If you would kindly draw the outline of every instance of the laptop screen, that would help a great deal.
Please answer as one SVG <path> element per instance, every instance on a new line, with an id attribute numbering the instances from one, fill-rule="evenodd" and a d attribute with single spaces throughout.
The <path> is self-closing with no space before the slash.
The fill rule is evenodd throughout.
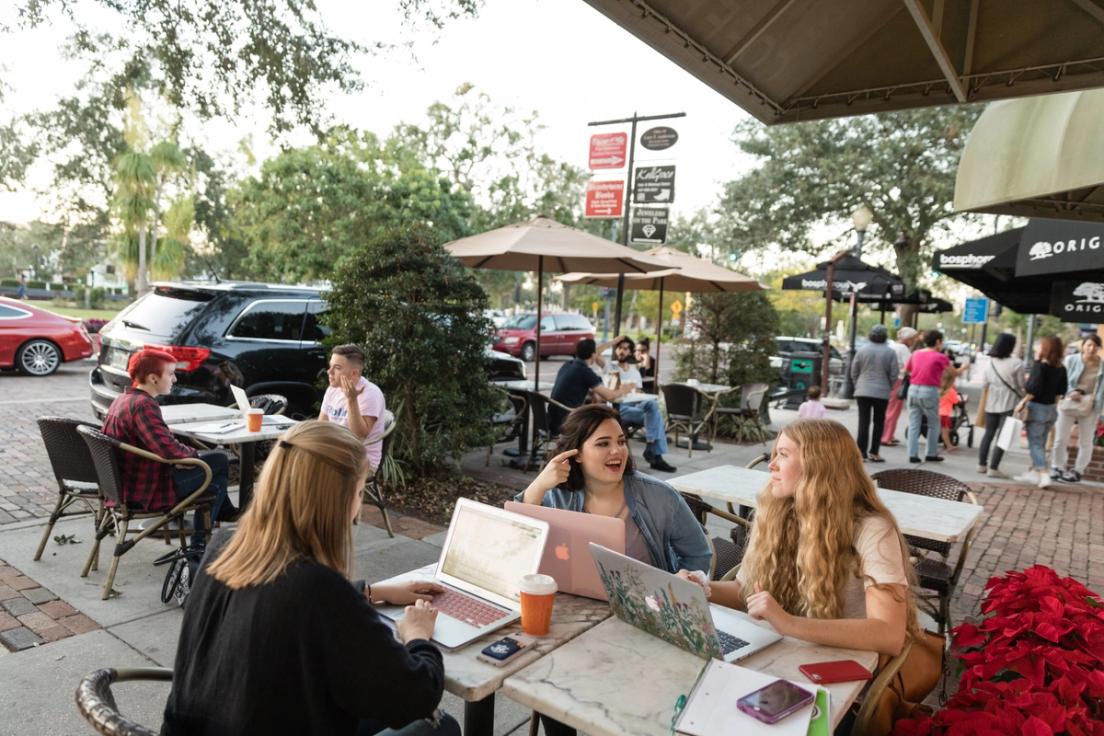
<path id="1" fill-rule="evenodd" d="M 449 538 L 438 571 L 464 581 L 509 600 L 518 601 L 521 578 L 526 574 L 535 572 L 543 551 L 546 523 L 538 520 L 526 520 L 492 507 L 476 504 L 459 503 L 452 520 Z"/>

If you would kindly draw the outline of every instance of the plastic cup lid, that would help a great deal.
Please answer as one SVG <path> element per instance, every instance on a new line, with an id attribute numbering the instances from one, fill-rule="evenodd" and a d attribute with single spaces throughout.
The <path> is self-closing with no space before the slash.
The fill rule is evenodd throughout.
<path id="1" fill-rule="evenodd" d="M 548 575 L 536 573 L 523 576 L 520 591 L 530 595 L 546 595 L 555 594 L 559 588 L 554 578 Z"/>

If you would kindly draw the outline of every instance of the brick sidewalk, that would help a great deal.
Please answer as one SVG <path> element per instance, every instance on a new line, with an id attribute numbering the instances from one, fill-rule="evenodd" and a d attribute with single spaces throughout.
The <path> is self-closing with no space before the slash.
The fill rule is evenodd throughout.
<path id="1" fill-rule="evenodd" d="M 0 559 L 0 644 L 14 652 L 101 628 L 97 623 L 15 568 Z"/>

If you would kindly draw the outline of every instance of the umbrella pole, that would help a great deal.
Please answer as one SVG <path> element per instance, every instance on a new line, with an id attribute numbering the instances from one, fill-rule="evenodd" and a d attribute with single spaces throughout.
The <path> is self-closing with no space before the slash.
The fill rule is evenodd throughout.
<path id="1" fill-rule="evenodd" d="M 660 387 L 659 378 L 660 354 L 662 337 L 663 305 L 665 278 L 661 278 L 660 283 L 658 304 L 656 353 L 654 363 L 654 384 L 656 393 L 658 396 Z"/>
<path id="2" fill-rule="evenodd" d="M 536 345 L 534 381 L 534 390 L 539 392 L 539 378 L 541 351 L 541 329 L 543 297 L 543 256 L 538 256 L 538 280 L 537 303 L 537 318 L 535 335 Z"/>
<path id="3" fill-rule="evenodd" d="M 830 341 L 832 306 L 833 282 L 836 258 L 833 258 L 829 263 L 826 276 L 826 304 L 821 377 L 821 389 L 823 397 L 829 397 L 829 370 L 831 354 Z"/>
<path id="4" fill-rule="evenodd" d="M 613 334 L 614 337 L 619 336 L 620 332 L 622 316 L 622 307 L 624 291 L 624 273 L 619 273 L 615 305 L 615 312 Z"/>

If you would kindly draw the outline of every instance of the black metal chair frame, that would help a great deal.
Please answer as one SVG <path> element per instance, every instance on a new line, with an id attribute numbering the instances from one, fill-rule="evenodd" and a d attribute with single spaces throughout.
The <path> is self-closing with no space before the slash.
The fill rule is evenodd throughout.
<path id="1" fill-rule="evenodd" d="M 212 528 L 211 509 L 213 499 L 204 496 L 212 478 L 212 472 L 208 464 L 199 458 L 166 459 L 148 451 L 114 439 L 92 427 L 82 425 L 78 430 L 87 445 L 96 468 L 100 488 L 105 500 L 105 510 L 100 521 L 92 548 L 81 575 L 87 577 L 91 569 L 98 569 L 99 549 L 102 541 L 113 529 L 116 539 L 110 569 L 104 582 L 102 596 L 104 600 L 110 597 L 120 558 L 141 540 L 152 535 L 167 535 L 173 532 L 167 525 L 174 520 L 178 522 L 177 533 L 181 549 L 187 547 L 185 513 L 190 510 L 202 515 L 208 532 Z M 146 510 L 129 508 L 125 501 L 121 474 L 118 463 L 118 452 L 126 452 L 151 461 L 179 468 L 197 467 L 203 470 L 205 477 L 199 488 L 167 510 Z M 141 530 L 131 539 L 127 539 L 130 522 L 139 519 L 153 519 L 153 523 Z"/>
<path id="2" fill-rule="evenodd" d="M 751 383 L 740 386 L 740 401 L 738 407 L 729 407 L 719 406 L 715 409 L 712 425 L 712 438 L 715 439 L 718 424 L 721 417 L 731 416 L 740 424 L 751 421 L 758 422 L 770 400 L 769 384 L 765 383 Z"/>
<path id="3" fill-rule="evenodd" d="M 77 430 L 79 426 L 96 427 L 91 423 L 76 419 L 49 416 L 38 418 L 37 422 L 59 488 L 58 497 L 33 559 L 39 562 L 56 523 L 64 517 L 81 516 L 91 512 L 94 520 L 94 531 L 98 530 L 104 506 L 95 465 L 87 447 Z M 70 512 L 70 507 L 80 502 L 89 507 Z"/>
<path id="4" fill-rule="evenodd" d="M 570 413 L 571 408 L 549 397 L 534 391 L 526 391 L 528 404 L 532 413 L 534 433 L 529 455 L 524 464 L 524 470 L 531 470 L 534 465 L 539 469 L 542 464 L 541 451 L 547 444 L 555 440 L 559 433 L 552 431 L 552 417 L 548 410 L 550 406 L 557 406 L 566 413 Z"/>
<path id="5" fill-rule="evenodd" d="M 694 441 L 704 427 L 708 426 L 716 406 L 716 402 L 711 400 L 706 394 L 690 384 L 675 383 L 661 384 L 668 415 L 666 430 L 674 432 L 674 446 L 678 446 L 679 432 L 684 431 L 689 436 L 688 447 L 688 457 L 692 457 Z"/>
<path id="6" fill-rule="evenodd" d="M 495 434 L 488 446 L 484 466 L 489 467 L 495 446 L 499 443 L 511 441 L 517 438 L 524 430 L 529 409 L 528 400 L 524 391 L 520 391 L 493 387 L 501 399 L 509 400 L 511 407 L 511 412 L 497 412 L 492 415 L 490 421 Z"/>
<path id="7" fill-rule="evenodd" d="M 173 678 L 173 670 L 166 668 L 106 668 L 94 671 L 83 678 L 76 689 L 76 701 L 78 709 L 87 722 L 96 732 L 105 736 L 157 736 L 158 732 L 134 722 L 122 715 L 119 711 L 110 687 L 117 682 L 136 681 L 162 681 L 171 682 Z"/>
<path id="8" fill-rule="evenodd" d="M 365 501 L 374 505 L 380 510 L 388 536 L 394 538 L 394 532 L 387 508 L 381 476 L 380 468 L 375 468 L 371 477 L 367 479 L 363 492 L 363 497 Z M 378 441 L 382 443 L 380 467 L 389 456 L 391 445 L 391 436 L 397 425 L 397 419 L 391 411 L 386 411 L 384 417 L 385 427 L 384 432 Z"/>

